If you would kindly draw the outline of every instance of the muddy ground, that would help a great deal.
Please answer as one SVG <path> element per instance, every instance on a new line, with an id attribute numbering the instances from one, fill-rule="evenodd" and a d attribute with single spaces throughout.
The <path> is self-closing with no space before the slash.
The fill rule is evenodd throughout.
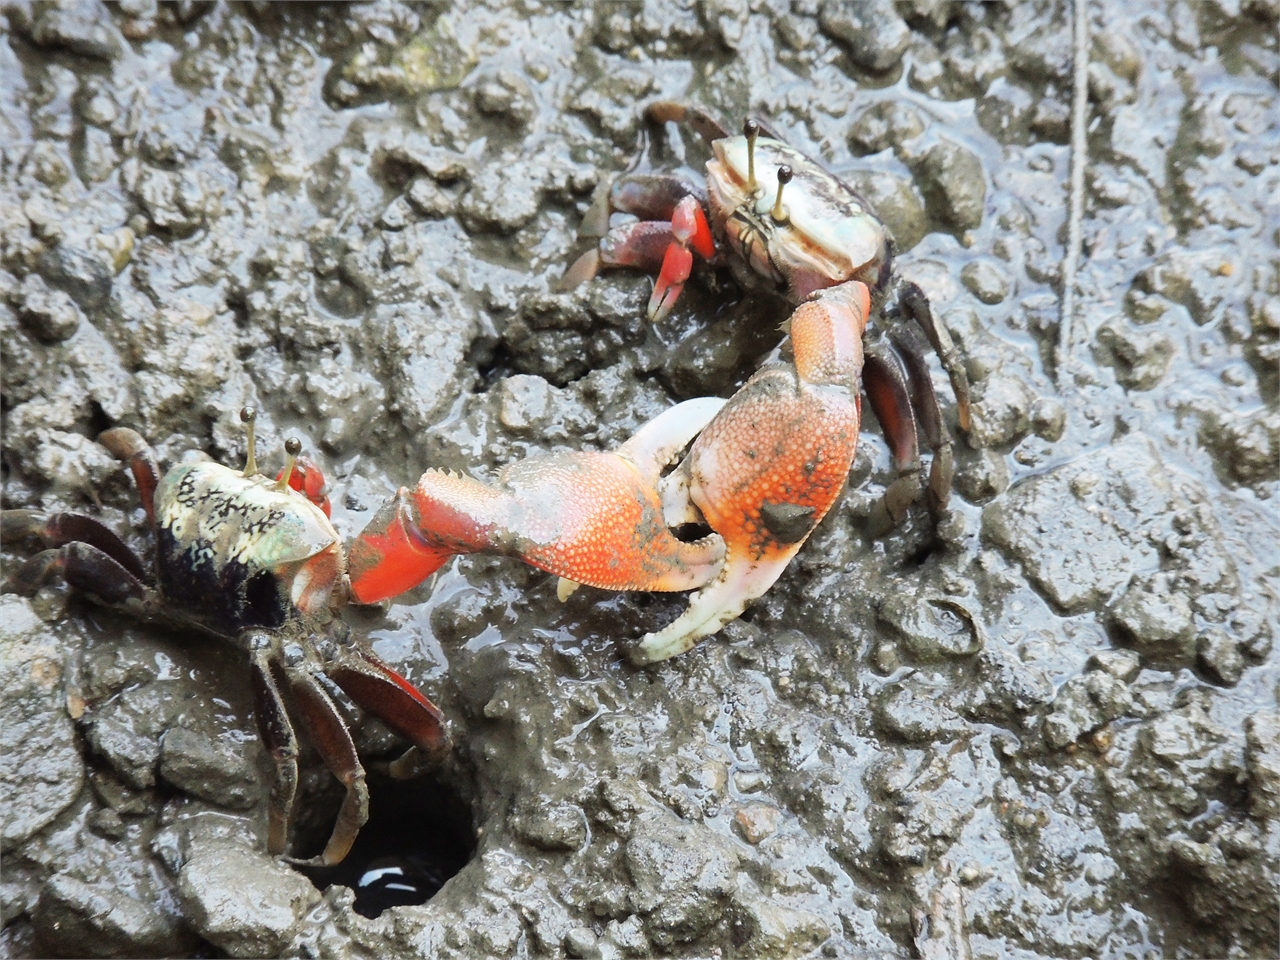
<path id="1" fill-rule="evenodd" d="M 633 164 L 697 173 L 707 154 L 695 138 L 642 130 L 636 105 L 658 97 L 690 99 L 735 125 L 754 111 L 864 191 L 898 236 L 901 270 L 924 287 L 964 353 L 975 396 L 975 425 L 958 444 L 956 494 L 936 526 L 923 509 L 882 540 L 866 536 L 867 512 L 891 477 L 885 444 L 869 422 L 848 491 L 780 581 L 747 615 L 685 656 L 642 670 L 626 659 L 634 640 L 678 615 L 683 598 L 581 591 L 559 604 L 553 578 L 511 561 L 465 558 L 384 611 L 347 612 L 350 624 L 447 711 L 458 747 L 441 770 L 403 786 L 372 773 L 373 818 L 343 874 L 308 876 L 263 854 L 268 766 L 254 726 L 247 668 L 233 649 L 131 622 L 55 589 L 0 600 L 2 852 L 0 952 L 7 956 L 570 956 L 1266 957 L 1277 954 L 1280 770 L 1277 653 L 1280 294 L 1280 61 L 1275 0 L 1137 0 L 1091 5 L 1089 164 L 1072 359 L 1055 369 L 1069 168 L 1070 10 L 1065 4 L 783 0 L 319 6 L 129 0 L 112 6 L 6 2 L 0 56 L 0 229 L 4 506 L 91 511 L 144 551 L 147 529 L 131 482 L 93 438 L 111 424 L 136 427 L 168 466 L 194 451 L 239 466 L 246 446 L 235 412 L 256 405 L 267 468 L 277 470 L 283 437 L 297 434 L 331 480 L 338 530 L 352 536 L 391 491 L 431 465 L 484 475 L 536 451 L 611 447 L 676 399 L 732 392 L 778 343 L 779 306 L 741 295 L 728 276 L 699 276 L 671 318 L 652 328 L 642 320 L 651 281 L 623 270 L 563 295 L 553 283 L 583 246 L 575 232 L 596 187 Z M 330 828 L 342 790 L 308 751 L 293 850 L 315 853 Z M 370 769 L 398 747 L 383 727 L 353 718 Z M 955 405 L 932 362 L 953 432 Z"/>

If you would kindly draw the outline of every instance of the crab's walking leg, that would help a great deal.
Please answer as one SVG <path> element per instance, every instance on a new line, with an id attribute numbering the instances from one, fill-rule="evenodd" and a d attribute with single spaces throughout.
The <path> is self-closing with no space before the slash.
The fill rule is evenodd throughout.
<path id="1" fill-rule="evenodd" d="M 696 133 L 709 145 L 716 140 L 727 138 L 730 134 L 718 120 L 699 108 L 676 101 L 660 101 L 648 103 L 644 110 L 644 116 L 647 121 L 658 124 L 673 122 L 690 128 Z"/>
<path id="2" fill-rule="evenodd" d="M 918 324 L 936 353 L 949 377 L 957 402 L 957 414 L 959 426 L 967 432 L 971 421 L 968 377 L 960 354 L 944 325 L 937 323 L 933 315 L 928 299 L 921 288 L 915 282 L 903 281 L 899 288 L 899 300 L 906 311 Z"/>
<path id="3" fill-rule="evenodd" d="M 93 546 L 112 558 L 140 582 L 145 576 L 143 565 L 136 555 L 114 532 L 92 517 L 75 513 L 62 513 L 48 514 L 38 511 L 20 509 L 0 511 L 0 539 L 9 542 L 16 540 L 36 540 L 48 548 L 55 548 L 77 541 Z"/>
<path id="4" fill-rule="evenodd" d="M 908 382 L 909 376 L 901 358 L 889 345 L 882 341 L 868 347 L 863 375 L 863 383 L 869 401 L 889 447 L 897 477 L 888 487 L 872 512 L 870 527 L 873 536 L 882 535 L 901 521 L 918 496 L 920 487 L 920 463 L 918 438 Z"/>
<path id="5" fill-rule="evenodd" d="M 326 674 L 359 706 L 377 717 L 412 745 L 409 751 L 392 765 L 392 774 L 410 767 L 410 752 L 422 752 L 429 760 L 438 760 L 450 750 L 450 740 L 442 712 L 415 687 L 378 657 L 352 645 L 347 647 L 337 660 L 326 668 Z"/>
<path id="6" fill-rule="evenodd" d="M 933 453 L 928 489 L 930 510 L 936 515 L 944 509 L 949 497 L 954 470 L 952 442 L 943 422 L 941 409 L 918 338 L 908 327 L 890 332 L 890 337 L 907 371 L 912 408 L 919 428 Z M 965 407 L 966 425 L 968 412 L 966 395 Z"/>
<path id="7" fill-rule="evenodd" d="M 114 606 L 137 604 L 141 608 L 151 598 L 151 591 L 125 567 L 99 548 L 87 543 L 73 541 L 55 549 L 44 550 L 31 557 L 5 582 L 3 590 L 30 597 L 50 580 L 59 578 L 72 588 L 96 598 L 104 604 Z M 136 613 L 142 614 L 142 609 L 135 609 Z"/>
<path id="8" fill-rule="evenodd" d="M 141 435 L 129 428 L 112 428 L 99 434 L 97 440 L 118 459 L 126 462 L 132 471 L 149 523 L 155 526 L 154 495 L 160 477 L 159 469 L 153 452 Z"/>
<path id="9" fill-rule="evenodd" d="M 306 730 L 328 768 L 344 786 L 347 792 L 329 840 L 320 856 L 305 860 L 294 860 L 300 866 L 329 866 L 342 862 L 368 818 L 368 790 L 365 779 L 365 772 L 359 761 L 351 736 L 334 703 L 305 665 L 284 667 L 285 675 L 298 710 L 303 716 Z M 290 654 L 286 647 L 285 656 Z"/>
<path id="10" fill-rule="evenodd" d="M 273 855 L 283 854 L 287 846 L 289 824 L 296 791 L 298 776 L 297 758 L 298 754 L 297 740 L 271 669 L 269 654 L 271 643 L 270 637 L 256 635 L 249 638 L 251 676 L 255 713 L 263 743 L 273 762 L 275 773 L 268 800 L 268 852 Z"/>

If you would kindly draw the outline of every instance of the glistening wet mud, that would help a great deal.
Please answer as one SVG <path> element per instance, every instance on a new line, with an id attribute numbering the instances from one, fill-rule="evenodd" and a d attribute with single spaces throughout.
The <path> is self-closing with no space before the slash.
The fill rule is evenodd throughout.
<path id="1" fill-rule="evenodd" d="M 109 425 L 134 426 L 170 465 L 193 452 L 238 465 L 245 449 L 236 410 L 257 406 L 266 469 L 279 469 L 282 438 L 296 434 L 330 479 L 339 532 L 353 536 L 387 495 L 429 466 L 486 475 L 531 452 L 612 447 L 678 398 L 732 392 L 777 343 L 784 309 L 740 294 L 728 276 L 698 275 L 671 318 L 644 323 L 650 280 L 621 270 L 565 295 L 552 285 L 583 247 L 575 232 L 597 185 L 630 167 L 643 133 L 636 106 L 652 98 L 690 99 L 734 126 L 753 111 L 868 195 L 900 241 L 899 269 L 923 286 L 963 352 L 975 395 L 975 427 L 957 445 L 956 495 L 937 526 L 921 510 L 881 540 L 865 536 L 867 514 L 891 477 L 885 443 L 869 423 L 846 493 L 781 580 L 747 615 L 685 656 L 642 670 L 626 660 L 635 639 L 679 615 L 683 598 L 580 591 L 561 605 L 552 578 L 510 561 L 466 557 L 387 609 L 348 618 L 449 716 L 457 748 L 438 773 L 376 794 L 365 840 L 392 843 L 325 890 L 263 851 L 268 767 L 254 727 L 247 669 L 234 650 L 139 626 L 54 590 L 0 600 L 3 949 L 14 956 L 683 956 L 1264 957 L 1276 954 L 1280 744 L 1276 630 L 1280 171 L 1278 8 L 1267 0 L 1138 0 L 1091 6 L 1089 169 L 1071 365 L 1054 369 L 1067 200 L 1071 9 L 1063 4 L 752 2 L 290 6 L 129 2 L 107 6 L 6 2 L 0 56 L 0 300 L 4 507 L 91 511 L 141 549 L 149 541 L 132 484 L 93 436 Z M 387 867 L 428 889 L 419 857 L 441 830 L 469 849 L 467 862 L 427 903 L 374 910 L 360 879 Z M 330 829 L 342 788 L 304 751 L 294 851 L 308 852 Z M 645 165 L 697 174 L 706 156 L 697 139 L 668 130 L 670 148 L 646 142 Z M 373 770 L 403 747 L 376 722 L 355 717 L 357 744 Z"/>

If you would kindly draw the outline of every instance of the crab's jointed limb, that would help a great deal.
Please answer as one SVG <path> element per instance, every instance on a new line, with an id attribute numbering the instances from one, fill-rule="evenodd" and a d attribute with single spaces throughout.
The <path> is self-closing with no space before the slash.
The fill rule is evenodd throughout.
<path id="1" fill-rule="evenodd" d="M 724 538 L 726 558 L 718 576 L 694 596 L 687 611 L 667 628 L 646 636 L 632 656 L 643 664 L 675 656 L 740 615 L 747 605 L 769 589 L 838 497 L 846 481 L 856 448 L 860 419 L 860 375 L 863 367 L 862 336 L 870 308 L 868 287 L 855 281 L 828 289 L 798 308 L 790 320 L 795 362 L 767 367 L 752 377 L 699 436 L 687 456 L 663 486 L 683 490 L 714 532 Z"/>
<path id="2" fill-rule="evenodd" d="M 680 591 L 700 587 L 721 572 L 724 546 L 717 536 L 690 543 L 679 540 L 670 532 L 658 491 L 659 474 L 726 403 L 718 398 L 704 398 L 679 404 L 643 426 L 628 442 L 612 452 L 570 452 L 533 457 L 505 468 L 492 486 L 473 478 L 428 470 L 413 491 L 402 488 L 355 540 L 348 558 L 353 596 L 366 604 L 402 593 L 425 580 L 453 555 L 480 552 L 514 557 L 571 581 L 612 590 Z"/>

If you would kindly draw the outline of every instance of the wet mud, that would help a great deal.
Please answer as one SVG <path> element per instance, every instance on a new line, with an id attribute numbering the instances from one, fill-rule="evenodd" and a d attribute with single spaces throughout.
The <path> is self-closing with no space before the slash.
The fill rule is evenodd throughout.
<path id="1" fill-rule="evenodd" d="M 1070 361 L 1056 366 L 1069 169 L 1070 7 L 812 0 L 296 5 L 128 1 L 113 5 L 5 2 L 0 40 L 0 278 L 4 507 L 92 512 L 144 552 L 148 533 L 132 483 L 94 436 L 122 424 L 150 438 L 164 467 L 194 456 L 242 462 L 241 405 L 257 407 L 264 468 L 278 470 L 284 436 L 297 435 L 330 480 L 337 529 L 352 537 L 389 494 L 430 466 L 489 477 L 510 461 L 544 451 L 611 448 L 677 399 L 733 393 L 778 343 L 785 310 L 706 270 L 662 324 L 643 321 L 651 280 L 620 270 L 565 294 L 554 283 L 585 245 L 576 232 L 596 188 L 633 165 L 697 176 L 707 152 L 694 136 L 645 131 L 636 108 L 650 98 L 688 99 L 735 125 L 754 112 L 866 194 L 898 237 L 898 269 L 925 289 L 963 354 L 975 396 L 973 429 L 959 437 L 943 371 L 930 361 L 957 446 L 956 491 L 940 523 L 920 507 L 886 537 L 868 538 L 866 521 L 892 475 L 886 446 L 870 416 L 847 491 L 776 586 L 741 618 L 688 654 L 647 669 L 629 665 L 630 646 L 680 613 L 683 597 L 580 590 L 561 604 L 553 578 L 510 560 L 464 557 L 386 609 L 347 612 L 350 625 L 447 712 L 457 747 L 443 766 L 405 784 L 376 773 L 401 745 L 376 722 L 349 711 L 372 776 L 372 820 L 344 872 L 310 876 L 264 853 L 269 763 L 256 734 L 246 665 L 232 647 L 142 626 L 55 588 L 0 599 L 0 952 L 7 956 L 841 957 L 1267 957 L 1277 953 L 1280 781 L 1277 653 L 1280 419 L 1280 11 L 1273 0 L 1141 0 L 1091 5 L 1089 166 Z M 305 857 L 324 844 L 343 790 L 305 748 L 292 849 Z M 5 543 L 6 572 L 28 551 Z"/>

